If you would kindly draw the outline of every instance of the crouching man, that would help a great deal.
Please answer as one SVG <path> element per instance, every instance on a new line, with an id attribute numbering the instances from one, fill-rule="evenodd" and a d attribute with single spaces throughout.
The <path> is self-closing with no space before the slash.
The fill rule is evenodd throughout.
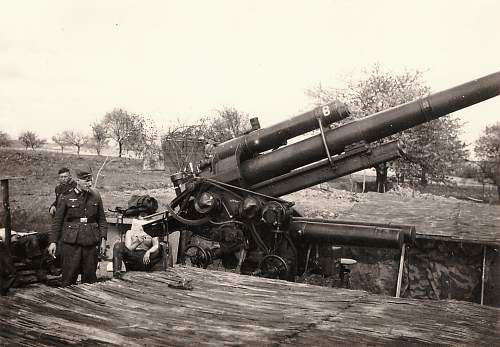
<path id="1" fill-rule="evenodd" d="M 121 278 L 121 272 L 122 260 L 125 265 L 127 271 L 151 271 L 155 265 L 159 263 L 162 259 L 162 252 L 158 237 L 152 237 L 146 234 L 143 230 L 139 220 L 134 220 L 131 229 L 126 232 L 125 237 L 125 242 L 119 242 L 114 245 L 113 250 L 113 278 Z"/>
<path id="2" fill-rule="evenodd" d="M 92 176 L 89 172 L 77 171 L 76 187 L 72 191 L 61 197 L 58 202 L 49 237 L 49 254 L 55 257 L 58 241 L 61 248 L 60 253 L 62 257 L 62 286 L 68 286 L 76 283 L 79 274 L 81 274 L 81 283 L 94 283 L 97 279 L 96 273 L 98 261 L 99 249 L 103 252 L 105 251 L 107 232 L 107 226 L 101 196 L 97 191 L 91 188 Z"/>

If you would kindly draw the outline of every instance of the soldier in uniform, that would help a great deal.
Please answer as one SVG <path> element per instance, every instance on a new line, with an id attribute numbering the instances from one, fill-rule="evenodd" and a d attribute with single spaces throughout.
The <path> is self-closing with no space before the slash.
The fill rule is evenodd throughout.
<path id="1" fill-rule="evenodd" d="M 77 171 L 76 188 L 67 194 L 60 197 L 49 236 L 49 253 L 54 257 L 59 244 L 62 257 L 62 286 L 67 286 L 75 283 L 80 273 L 82 283 L 94 283 L 97 279 L 96 274 L 99 252 L 99 248 L 103 253 L 106 245 L 107 227 L 101 196 L 97 191 L 91 188 L 92 180 L 91 172 Z"/>
<path id="2" fill-rule="evenodd" d="M 62 167 L 58 172 L 58 176 L 59 184 L 55 187 L 55 191 L 56 199 L 52 204 L 49 209 L 49 213 L 54 216 L 56 212 L 56 207 L 59 199 L 61 195 L 65 195 L 71 191 L 76 187 L 76 183 L 73 179 L 70 174 L 70 170 L 66 167 Z"/>

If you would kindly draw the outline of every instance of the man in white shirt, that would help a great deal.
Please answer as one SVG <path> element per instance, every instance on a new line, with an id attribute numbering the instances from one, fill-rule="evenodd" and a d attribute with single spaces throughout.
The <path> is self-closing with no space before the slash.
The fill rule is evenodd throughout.
<path id="1" fill-rule="evenodd" d="M 123 260 L 127 271 L 151 271 L 152 267 L 161 261 L 161 252 L 158 237 L 151 237 L 142 230 L 143 221 L 134 219 L 132 224 L 132 228 L 125 233 L 125 242 L 117 242 L 113 248 L 113 277 L 117 278 L 121 278 L 121 265 Z"/>

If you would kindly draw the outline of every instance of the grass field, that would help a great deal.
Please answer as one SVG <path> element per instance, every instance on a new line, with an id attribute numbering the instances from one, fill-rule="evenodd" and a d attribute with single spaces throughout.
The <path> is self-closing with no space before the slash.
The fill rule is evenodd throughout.
<path id="1" fill-rule="evenodd" d="M 13 230 L 22 231 L 34 230 L 39 231 L 47 231 L 49 227 L 51 218 L 48 212 L 48 208 L 55 199 L 54 188 L 57 183 L 57 171 L 64 166 L 72 169 L 91 169 L 96 174 L 105 161 L 105 157 L 89 155 L 62 154 L 57 152 L 22 150 L 0 149 L 0 177 L 23 177 L 9 182 L 10 202 Z M 127 200 L 127 192 L 148 190 L 168 187 L 170 181 L 168 173 L 163 171 L 146 171 L 142 169 L 142 160 L 112 157 L 108 161 L 97 178 L 97 189 L 102 193 L 105 206 L 105 209 L 117 206 L 126 206 Z M 0 210 L 0 225 L 3 225 L 3 210 Z"/>
<path id="2" fill-rule="evenodd" d="M 23 178 L 10 181 L 10 203 L 12 215 L 12 224 L 13 230 L 22 231 L 29 231 L 33 230 L 41 232 L 48 231 L 51 220 L 48 209 L 55 197 L 54 188 L 57 183 L 57 172 L 59 168 L 65 166 L 73 169 L 91 169 L 95 174 L 100 169 L 106 158 L 93 155 L 62 154 L 57 152 L 7 149 L 0 149 L 0 177 L 21 177 Z M 137 159 L 110 157 L 97 178 L 97 188 L 102 194 L 105 209 L 113 209 L 117 206 L 126 207 L 128 199 L 134 194 L 149 194 L 159 200 L 160 209 L 174 197 L 168 172 L 164 171 L 147 171 L 142 169 L 142 161 Z M 420 191 L 427 193 L 451 197 L 483 199 L 483 190 L 481 186 L 455 186 L 451 187 L 430 185 Z M 334 188 L 349 190 L 350 184 L 348 178 L 340 178 L 329 185 Z M 498 197 L 495 190 L 488 190 L 488 195 L 492 202 L 498 203 Z M 0 226 L 3 226 L 3 209 L 0 209 Z"/>

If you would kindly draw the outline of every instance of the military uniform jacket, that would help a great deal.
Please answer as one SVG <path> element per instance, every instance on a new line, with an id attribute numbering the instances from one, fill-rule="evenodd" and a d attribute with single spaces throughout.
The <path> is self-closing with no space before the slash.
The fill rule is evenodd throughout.
<path id="1" fill-rule="evenodd" d="M 54 189 L 56 197 L 55 201 L 53 202 L 51 206 L 53 206 L 57 207 L 57 204 L 60 199 L 60 196 L 63 196 L 70 193 L 72 191 L 73 191 L 76 186 L 76 181 L 75 181 L 71 179 L 70 181 L 64 184 L 58 184 Z"/>
<path id="2" fill-rule="evenodd" d="M 57 209 L 49 236 L 49 241 L 57 243 L 60 240 L 65 243 L 85 246 L 98 245 L 101 239 L 107 237 L 107 225 L 104 212 L 102 200 L 98 192 L 91 189 L 87 192 L 81 191 L 74 189 L 65 195 L 61 195 L 57 205 Z"/>

